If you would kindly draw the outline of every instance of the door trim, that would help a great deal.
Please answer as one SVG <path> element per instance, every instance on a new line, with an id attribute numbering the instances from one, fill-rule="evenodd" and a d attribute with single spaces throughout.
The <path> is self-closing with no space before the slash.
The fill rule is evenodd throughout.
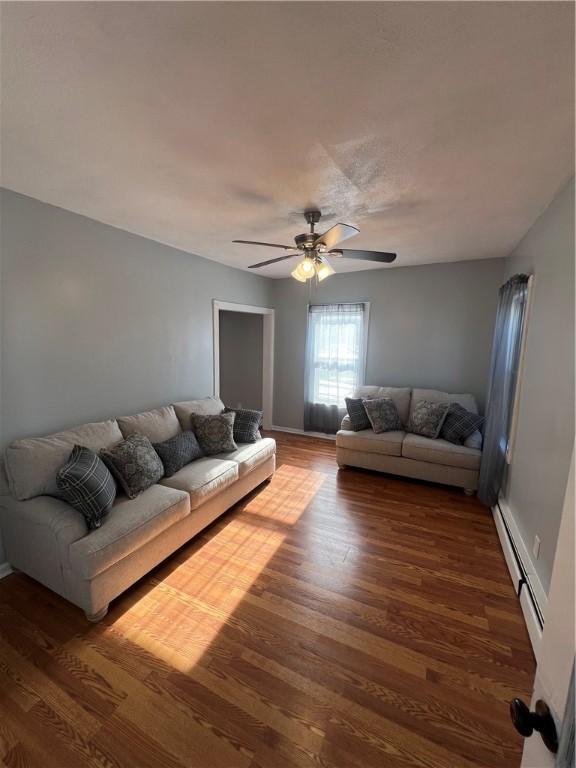
<path id="1" fill-rule="evenodd" d="M 230 311 L 263 315 L 263 356 L 262 389 L 263 429 L 271 429 L 273 422 L 273 390 L 274 368 L 274 335 L 275 313 L 274 309 L 257 306 L 222 301 L 213 299 L 213 391 L 215 396 L 220 397 L 220 311 Z"/>

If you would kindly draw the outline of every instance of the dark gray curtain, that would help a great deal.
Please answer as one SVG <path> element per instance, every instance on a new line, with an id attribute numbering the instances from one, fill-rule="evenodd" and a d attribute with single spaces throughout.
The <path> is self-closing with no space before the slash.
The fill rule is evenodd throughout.
<path id="1" fill-rule="evenodd" d="M 304 430 L 317 432 L 327 434 L 335 434 L 340 428 L 342 420 L 347 412 L 345 408 L 341 408 L 335 405 L 328 405 L 307 402 L 304 408 Z"/>
<path id="2" fill-rule="evenodd" d="M 514 275 L 500 289 L 492 351 L 487 400 L 483 450 L 479 482 L 478 496 L 485 505 L 492 506 L 496 503 L 504 475 L 517 380 L 528 293 L 528 275 Z"/>

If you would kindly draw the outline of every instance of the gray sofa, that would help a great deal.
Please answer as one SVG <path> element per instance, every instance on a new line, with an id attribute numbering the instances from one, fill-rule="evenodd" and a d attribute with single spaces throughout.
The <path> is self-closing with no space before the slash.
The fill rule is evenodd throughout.
<path id="1" fill-rule="evenodd" d="M 480 432 L 476 432 L 468 438 L 462 446 L 440 439 L 432 439 L 409 433 L 403 430 L 376 434 L 371 429 L 352 432 L 349 417 L 345 416 L 336 437 L 336 449 L 337 461 L 340 467 L 353 466 L 460 487 L 472 495 L 477 488 L 481 458 L 482 436 Z M 404 427 L 408 424 L 413 405 L 422 399 L 437 402 L 457 402 L 471 412 L 478 413 L 477 404 L 471 394 L 451 394 L 435 390 L 370 386 L 357 387 L 353 397 L 373 398 L 378 397 L 390 397 L 394 401 Z"/>
<path id="2" fill-rule="evenodd" d="M 84 610 L 90 620 L 97 621 L 106 614 L 110 602 L 178 548 L 274 473 L 276 445 L 271 438 L 261 438 L 255 443 L 239 445 L 236 452 L 201 458 L 187 465 L 170 478 L 164 478 L 132 501 L 123 495 L 118 495 L 102 526 L 88 533 L 83 516 L 57 496 L 56 472 L 67 459 L 74 444 L 84 445 L 96 451 L 110 447 L 134 432 L 145 434 L 153 442 L 166 440 L 182 429 L 189 429 L 191 413 L 213 414 L 221 412 L 224 406 L 217 397 L 178 403 L 136 415 L 82 426 L 46 437 L 25 439 L 14 442 L 6 450 L 0 500 L 0 525 L 9 563 Z"/>

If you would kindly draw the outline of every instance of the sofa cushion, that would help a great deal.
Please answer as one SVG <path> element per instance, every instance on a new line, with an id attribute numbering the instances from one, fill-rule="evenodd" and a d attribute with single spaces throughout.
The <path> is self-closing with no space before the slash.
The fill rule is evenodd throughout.
<path id="1" fill-rule="evenodd" d="M 457 445 L 441 439 L 433 439 L 413 434 L 407 434 L 402 445 L 402 456 L 408 458 L 431 463 L 466 469 L 476 470 L 480 468 L 481 451 L 461 445 Z"/>
<path id="2" fill-rule="evenodd" d="M 121 417 L 117 419 L 121 432 L 125 438 L 136 433 L 144 435 L 152 442 L 163 442 L 180 433 L 180 425 L 173 406 L 169 405 L 153 410 L 140 413 L 130 416 Z"/>
<path id="3" fill-rule="evenodd" d="M 237 450 L 233 452 L 219 454 L 217 458 L 236 462 L 238 464 L 239 476 L 242 477 L 247 474 L 275 453 L 276 449 L 276 444 L 274 439 L 270 438 L 262 438 L 253 443 L 245 444 L 239 444 Z"/>
<path id="4" fill-rule="evenodd" d="M 395 456 L 402 456 L 402 442 L 405 436 L 405 431 L 394 431 L 379 433 L 374 433 L 371 429 L 358 432 L 346 430 L 339 430 L 336 436 L 336 444 L 338 447 L 347 448 L 351 450 Z"/>
<path id="5" fill-rule="evenodd" d="M 353 430 L 353 426 L 349 415 L 347 413 L 343 418 L 341 424 L 340 429 L 346 431 L 359 431 L 357 430 Z"/>
<path id="6" fill-rule="evenodd" d="M 144 545 L 172 525 L 186 516 L 190 510 L 189 495 L 179 490 L 154 485 L 142 493 L 138 498 L 131 500 L 123 496 L 117 498 L 106 519 L 101 527 L 73 543 L 69 546 L 69 559 L 71 568 L 88 580 Z"/>
<path id="7" fill-rule="evenodd" d="M 430 389 L 423 389 L 413 388 L 410 403 L 409 415 L 410 417 L 415 406 L 419 401 L 424 400 L 437 403 L 451 403 L 455 402 L 460 404 L 465 409 L 473 413 L 478 413 L 478 408 L 474 397 L 470 394 L 451 394 L 446 392 Z"/>
<path id="8" fill-rule="evenodd" d="M 173 406 L 177 417 L 183 430 L 188 430 L 191 426 L 191 416 L 193 412 L 200 415 L 218 415 L 224 411 L 224 403 L 217 397 L 210 396 L 205 398 L 174 403 Z"/>
<path id="9" fill-rule="evenodd" d="M 395 404 L 402 423 L 404 426 L 408 423 L 411 394 L 411 388 L 403 387 L 387 387 L 362 385 L 356 388 L 354 393 L 354 397 L 370 399 L 379 398 L 391 398 Z"/>
<path id="10" fill-rule="evenodd" d="M 372 399 L 377 397 L 381 387 L 376 385 L 358 385 L 354 390 L 353 397 L 363 399 Z"/>
<path id="11" fill-rule="evenodd" d="M 131 435 L 120 443 L 109 450 L 101 451 L 100 456 L 128 497 L 132 499 L 157 482 L 164 474 L 163 464 L 148 438 L 143 435 L 136 433 Z"/>
<path id="12" fill-rule="evenodd" d="M 190 506 L 194 510 L 214 495 L 235 482 L 239 476 L 239 464 L 233 461 L 210 457 L 199 459 L 183 468 L 170 478 L 164 478 L 160 481 L 160 485 L 188 492 L 190 496 Z"/>
<path id="13" fill-rule="evenodd" d="M 87 424 L 44 437 L 30 438 L 15 441 L 8 446 L 5 453 L 5 467 L 11 493 L 17 500 L 24 500 L 40 495 L 59 495 L 56 479 L 58 471 L 68 459 L 74 446 L 80 445 L 90 449 L 97 453 L 101 450 L 110 448 L 121 441 L 123 437 L 116 420 Z"/>
<path id="14" fill-rule="evenodd" d="M 186 465 L 204 456 L 196 437 L 192 430 L 181 432 L 173 437 L 161 443 L 154 443 L 153 448 L 161 459 L 164 469 L 164 476 L 169 478 Z"/>
<path id="15" fill-rule="evenodd" d="M 75 509 L 83 515 L 90 530 L 101 527 L 103 518 L 112 506 L 116 496 L 116 483 L 111 473 L 99 456 L 89 449 L 79 446 L 75 446 L 67 462 L 59 471 L 57 475 L 57 484 L 62 497 Z"/>

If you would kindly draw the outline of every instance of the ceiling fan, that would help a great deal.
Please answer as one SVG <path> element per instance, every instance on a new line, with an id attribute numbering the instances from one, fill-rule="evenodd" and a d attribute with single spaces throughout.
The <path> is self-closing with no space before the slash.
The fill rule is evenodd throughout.
<path id="1" fill-rule="evenodd" d="M 313 230 L 321 217 L 321 213 L 317 208 L 304 211 L 304 216 L 310 227 L 310 232 L 298 235 L 294 238 L 296 245 L 292 246 L 244 240 L 234 240 L 233 243 L 279 248 L 292 252 L 287 255 L 250 265 L 249 269 L 259 268 L 298 256 L 303 256 L 302 260 L 291 273 L 292 277 L 301 282 L 305 282 L 315 277 L 320 282 L 336 272 L 327 257 L 342 257 L 384 263 L 392 263 L 396 258 L 396 254 L 376 251 L 357 250 L 334 248 L 341 242 L 358 234 L 359 230 L 355 227 L 340 223 L 335 225 L 322 234 L 318 234 Z"/>

